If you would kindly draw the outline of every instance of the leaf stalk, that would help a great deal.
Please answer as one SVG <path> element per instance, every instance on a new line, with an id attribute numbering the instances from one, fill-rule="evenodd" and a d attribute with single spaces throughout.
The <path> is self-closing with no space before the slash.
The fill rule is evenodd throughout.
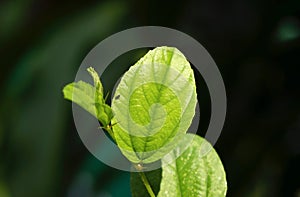
<path id="1" fill-rule="evenodd" d="M 142 181 L 144 184 L 148 192 L 151 197 L 155 197 L 155 195 L 147 178 L 148 177 L 146 177 L 144 172 L 139 172 L 139 173 L 141 177 Z"/>

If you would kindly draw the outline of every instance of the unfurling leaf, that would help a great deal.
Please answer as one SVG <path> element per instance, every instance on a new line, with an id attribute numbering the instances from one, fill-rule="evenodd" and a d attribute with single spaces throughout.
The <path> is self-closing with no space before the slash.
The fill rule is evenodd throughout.
<path id="1" fill-rule="evenodd" d="M 71 83 L 65 86 L 63 90 L 64 98 L 69 100 L 77 104 L 97 118 L 100 121 L 104 128 L 110 125 L 111 119 L 113 118 L 113 114 L 111 109 L 110 106 L 105 103 L 105 99 L 103 97 L 103 87 L 97 72 L 91 67 L 87 69 L 90 74 L 93 78 L 94 82 L 94 86 L 88 83 L 81 81 Z"/>

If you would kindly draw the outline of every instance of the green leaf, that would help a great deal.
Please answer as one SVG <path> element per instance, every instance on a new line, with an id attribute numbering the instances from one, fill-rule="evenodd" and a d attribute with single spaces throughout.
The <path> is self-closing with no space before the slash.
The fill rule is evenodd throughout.
<path id="1" fill-rule="evenodd" d="M 130 182 L 131 186 L 132 197 L 149 197 L 149 194 L 145 186 L 142 181 L 140 174 L 140 172 L 131 172 L 130 178 Z M 151 171 L 143 172 L 150 183 L 150 185 L 155 195 L 157 195 L 160 189 L 160 184 L 161 180 L 162 172 L 161 168 Z"/>
<path id="2" fill-rule="evenodd" d="M 195 197 L 203 196 L 214 197 L 221 197 L 226 195 L 227 187 L 225 172 L 220 159 L 211 145 L 204 139 L 196 135 L 190 134 L 186 134 L 186 135 L 175 150 L 162 159 L 163 172 L 162 173 L 161 188 L 158 196 L 162 197 L 166 196 L 171 197 L 178 197 L 182 196 Z"/>
<path id="3" fill-rule="evenodd" d="M 111 110 L 110 106 L 105 103 L 105 99 L 103 97 L 103 87 L 99 77 L 95 70 L 91 67 L 87 69 L 90 74 L 93 78 L 94 82 L 94 86 L 88 83 L 82 81 L 76 82 L 71 83 L 65 86 L 63 89 L 64 98 L 69 100 L 77 104 L 97 118 L 105 128 L 106 127 L 111 124 L 110 123 L 113 116 L 112 110 Z"/>
<path id="4" fill-rule="evenodd" d="M 94 84 L 95 89 L 96 87 L 96 101 L 99 103 L 101 103 L 103 99 L 103 87 L 97 72 L 93 69 L 95 68 L 89 67 L 87 70 L 89 73 L 93 78 Z"/>
<path id="5" fill-rule="evenodd" d="M 112 122 L 117 123 L 113 128 L 117 143 L 123 154 L 133 163 L 150 163 L 158 160 L 173 149 L 180 138 L 185 134 L 189 127 L 194 116 L 196 103 L 196 89 L 194 75 L 189 63 L 184 56 L 178 49 L 171 47 L 159 47 L 150 51 L 126 72 L 122 78 L 116 90 L 112 105 L 115 116 Z"/>
<path id="6" fill-rule="evenodd" d="M 97 117 L 97 112 L 95 106 L 95 98 L 94 100 L 95 91 L 94 87 L 88 83 L 81 81 L 77 82 L 74 82 L 67 85 L 63 88 L 63 90 L 64 98 L 73 102 L 77 104 L 90 113 L 94 116 Z"/>

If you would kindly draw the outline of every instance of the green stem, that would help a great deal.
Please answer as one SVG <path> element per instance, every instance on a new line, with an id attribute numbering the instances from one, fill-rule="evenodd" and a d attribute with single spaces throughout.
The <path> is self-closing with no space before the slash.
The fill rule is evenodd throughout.
<path id="1" fill-rule="evenodd" d="M 148 192 L 151 197 L 155 197 L 155 195 L 149 183 L 147 178 L 144 173 L 145 172 L 139 172 L 139 173 L 144 184 Z"/>
<path id="2" fill-rule="evenodd" d="M 116 141 L 114 135 L 114 134 L 111 128 L 106 128 L 105 130 L 107 131 L 114 141 L 115 143 Z"/>

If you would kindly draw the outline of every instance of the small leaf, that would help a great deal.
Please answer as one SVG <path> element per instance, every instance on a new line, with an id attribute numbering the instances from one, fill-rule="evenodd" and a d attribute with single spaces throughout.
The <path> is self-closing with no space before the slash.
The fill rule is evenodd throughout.
<path id="1" fill-rule="evenodd" d="M 97 118 L 97 111 L 95 105 L 95 101 L 94 97 L 95 93 L 95 88 L 91 85 L 88 83 L 81 81 L 77 82 L 74 82 L 67 85 L 63 88 L 63 90 L 64 98 L 73 102 L 77 104 L 90 113 Z"/>
<path id="2" fill-rule="evenodd" d="M 182 196 L 195 197 L 203 196 L 214 197 L 225 197 L 227 189 L 226 177 L 224 169 L 220 159 L 211 145 L 204 139 L 199 136 L 191 134 L 186 134 L 184 138 L 180 141 L 180 145 L 171 153 L 162 159 L 162 173 L 161 188 L 158 197 L 178 197 Z"/>
<path id="3" fill-rule="evenodd" d="M 95 68 L 89 67 L 87 70 L 89 73 L 93 78 L 94 84 L 95 89 L 96 87 L 96 101 L 97 99 L 96 103 L 101 103 L 103 98 L 103 87 L 97 72 L 93 69 Z"/>
<path id="4" fill-rule="evenodd" d="M 69 100 L 77 104 L 97 118 L 101 123 L 104 127 L 106 127 L 110 124 L 111 120 L 113 117 L 113 113 L 110 107 L 110 106 L 105 103 L 105 99 L 103 97 L 103 87 L 99 77 L 96 71 L 91 67 L 87 69 L 90 74 L 93 78 L 94 82 L 94 86 L 88 83 L 82 81 L 76 82 L 71 83 L 65 86 L 63 90 L 64 98 Z"/>
<path id="5" fill-rule="evenodd" d="M 148 197 L 150 196 L 144 184 L 143 183 L 140 175 L 139 172 L 131 172 L 130 178 L 130 182 L 131 186 L 132 197 Z M 143 172 L 147 178 L 153 191 L 155 195 L 157 195 L 160 189 L 160 184 L 161 180 L 162 172 L 161 168 L 151 171 Z"/>
<path id="6" fill-rule="evenodd" d="M 113 127 L 117 143 L 123 154 L 133 163 L 149 163 L 154 162 L 160 159 L 174 148 L 178 140 L 185 134 L 189 127 L 194 116 L 196 103 L 196 89 L 194 75 L 189 63 L 184 56 L 178 49 L 171 47 L 159 47 L 150 51 L 125 73 L 118 86 L 115 93 L 116 97 L 112 102 L 112 108 L 115 115 L 113 122 L 119 123 Z"/>

